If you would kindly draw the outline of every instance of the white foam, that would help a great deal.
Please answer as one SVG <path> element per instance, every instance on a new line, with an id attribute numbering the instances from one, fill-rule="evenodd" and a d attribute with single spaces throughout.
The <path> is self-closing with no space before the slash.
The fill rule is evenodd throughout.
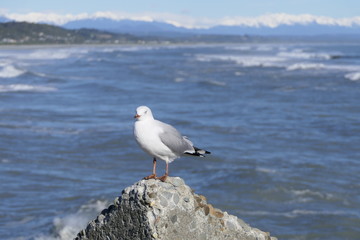
<path id="1" fill-rule="evenodd" d="M 305 189 L 301 190 L 293 190 L 291 191 L 295 196 L 300 197 L 317 198 L 324 199 L 328 200 L 335 199 L 335 196 L 332 194 L 328 193 L 324 193 L 316 191 L 313 191 L 309 189 Z"/>
<path id="2" fill-rule="evenodd" d="M 50 76 L 44 73 L 36 72 L 34 72 L 32 71 L 31 73 L 37 76 L 45 78 Z"/>
<path id="3" fill-rule="evenodd" d="M 331 55 L 326 53 L 312 53 L 306 52 L 300 49 L 295 49 L 295 50 L 288 52 L 283 51 L 278 53 L 277 55 L 280 57 L 294 59 L 321 59 L 326 60 L 331 59 Z"/>
<path id="4" fill-rule="evenodd" d="M 317 69 L 323 69 L 333 71 L 350 72 L 360 72 L 360 67 L 357 65 L 351 65 L 333 64 L 320 64 L 316 65 L 315 63 L 305 63 L 308 64 L 308 69 L 310 69 L 313 67 Z M 301 64 L 303 64 L 302 62 Z M 306 66 L 305 64 L 304 66 Z M 313 64 L 315 65 L 312 65 Z"/>
<path id="5" fill-rule="evenodd" d="M 248 45 L 243 45 L 245 46 L 226 46 L 225 49 L 230 50 L 237 50 L 244 51 L 248 51 L 252 49 L 252 47 Z"/>
<path id="6" fill-rule="evenodd" d="M 290 71 L 299 70 L 316 69 L 321 69 L 325 68 L 325 66 L 324 64 L 314 63 L 296 63 L 287 67 L 286 70 Z"/>
<path id="7" fill-rule="evenodd" d="M 37 240 L 63 240 L 74 239 L 79 231 L 85 228 L 89 221 L 91 220 L 110 204 L 105 200 L 102 201 L 98 200 L 96 201 L 91 201 L 84 205 L 82 205 L 77 213 L 68 215 L 62 218 L 56 217 L 53 221 L 55 231 L 52 236 L 46 235 L 40 235 L 34 238 Z"/>
<path id="8" fill-rule="evenodd" d="M 0 85 L 0 92 L 49 92 L 56 91 L 57 89 L 53 87 L 38 85 L 17 84 L 11 84 L 9 85 Z"/>
<path id="9" fill-rule="evenodd" d="M 1 159 L 1 163 L 9 163 L 11 161 L 8 159 Z"/>
<path id="10" fill-rule="evenodd" d="M 230 61 L 235 62 L 240 65 L 246 67 L 284 67 L 283 58 L 279 57 L 267 56 L 248 56 L 226 55 L 196 55 L 196 60 L 205 62 L 216 61 Z"/>
<path id="11" fill-rule="evenodd" d="M 119 51 L 128 52 L 135 52 L 145 50 L 149 50 L 158 49 L 162 47 L 160 46 L 137 46 L 133 45 L 135 46 L 129 46 L 118 48 Z"/>
<path id="12" fill-rule="evenodd" d="M 47 48 L 43 49 L 31 49 L 24 51 L 8 52 L 4 52 L 0 53 L 0 57 L 5 58 L 9 58 L 23 60 L 57 60 L 69 58 L 73 56 L 77 56 L 81 54 L 85 54 L 89 52 L 89 50 L 80 48 L 69 48 L 65 49 L 59 48 Z"/>
<path id="13" fill-rule="evenodd" d="M 264 46 L 259 46 L 255 49 L 258 51 L 272 51 L 273 49 L 273 47 L 272 46 L 262 45 Z"/>
<path id="14" fill-rule="evenodd" d="M 359 81 L 360 79 L 360 72 L 352 72 L 354 73 L 349 73 L 345 75 L 345 79 L 346 78 L 352 81 Z"/>
<path id="15" fill-rule="evenodd" d="M 272 174 L 277 173 L 277 170 L 268 168 L 260 167 L 258 167 L 257 166 L 256 171 L 266 173 Z"/>
<path id="16" fill-rule="evenodd" d="M 39 50 L 28 54 L 20 56 L 21 59 L 35 59 L 39 60 L 58 59 L 65 59 L 70 57 L 71 53 L 72 52 L 61 50 L 55 50 L 51 51 L 45 50 Z"/>
<path id="17" fill-rule="evenodd" d="M 13 78 L 22 75 L 26 71 L 18 69 L 12 65 L 3 65 L 3 66 L 0 70 L 0 78 Z"/>
<path id="18" fill-rule="evenodd" d="M 185 79 L 181 77 L 177 77 L 173 80 L 176 82 L 181 82 L 185 81 Z"/>
<path id="19" fill-rule="evenodd" d="M 220 86 L 226 86 L 226 83 L 224 82 L 213 80 L 209 80 L 204 82 L 211 85 Z"/>
<path id="20" fill-rule="evenodd" d="M 112 53 L 116 51 L 118 51 L 118 49 L 114 48 L 103 48 L 103 50 L 102 48 L 100 52 L 107 53 Z"/>
<path id="21" fill-rule="evenodd" d="M 242 215 L 257 216 L 278 216 L 290 218 L 312 215 L 327 215 L 334 216 L 349 215 L 349 213 L 342 211 L 321 211 L 301 209 L 294 209 L 294 210 L 287 212 L 281 212 L 261 211 L 240 211 L 238 212 Z"/>

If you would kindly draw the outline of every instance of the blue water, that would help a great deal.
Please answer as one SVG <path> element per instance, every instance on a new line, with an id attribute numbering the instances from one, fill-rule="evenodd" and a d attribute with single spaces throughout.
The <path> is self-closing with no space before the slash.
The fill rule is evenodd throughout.
<path id="1" fill-rule="evenodd" d="M 137 106 L 144 105 L 151 107 L 155 117 L 175 126 L 198 146 L 212 152 L 211 156 L 204 158 L 181 158 L 170 164 L 170 175 L 182 177 L 197 193 L 205 195 L 210 203 L 281 239 L 360 239 L 360 233 L 360 44 L 300 43 L 283 43 L 263 44 L 142 46 L 92 46 L 16 47 L 0 48 L 0 239 L 70 239 L 128 186 L 151 173 L 153 160 L 139 149 L 132 136 L 133 118 Z M 165 164 L 161 161 L 158 165 L 158 174 L 164 172 Z"/>

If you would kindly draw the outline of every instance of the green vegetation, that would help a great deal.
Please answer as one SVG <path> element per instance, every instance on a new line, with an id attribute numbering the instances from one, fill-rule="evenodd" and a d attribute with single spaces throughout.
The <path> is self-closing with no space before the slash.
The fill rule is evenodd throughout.
<path id="1" fill-rule="evenodd" d="M 9 22 L 0 24 L 0 44 L 81 44 L 88 43 L 86 44 L 107 43 L 131 43 L 140 42 L 143 40 L 128 34 L 119 34 L 90 29 L 69 30 L 59 27 L 46 24 L 38 24 L 23 22 Z"/>
<path id="2" fill-rule="evenodd" d="M 137 36 L 129 34 L 109 32 L 93 29 L 82 29 L 70 30 L 57 26 L 46 24 L 39 24 L 24 22 L 9 22 L 5 23 L 0 23 L 0 45 L 15 45 L 38 44 L 159 44 L 182 43 L 238 43 L 245 42 L 264 41 L 263 37 L 232 35 L 218 35 L 196 34 L 179 34 L 169 33 L 165 35 L 157 36 Z"/>

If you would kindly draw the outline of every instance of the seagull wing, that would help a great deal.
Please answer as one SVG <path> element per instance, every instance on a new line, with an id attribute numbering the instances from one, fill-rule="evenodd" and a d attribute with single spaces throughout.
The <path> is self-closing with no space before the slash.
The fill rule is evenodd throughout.
<path id="1" fill-rule="evenodd" d="M 164 123 L 160 121 L 157 121 L 157 125 L 160 127 L 161 131 L 159 135 L 159 137 L 162 143 L 168 147 L 171 151 L 180 156 L 181 155 L 187 152 L 191 153 L 195 152 L 192 142 L 185 137 L 181 135 L 181 133 L 175 129 L 175 128 L 168 124 Z"/>

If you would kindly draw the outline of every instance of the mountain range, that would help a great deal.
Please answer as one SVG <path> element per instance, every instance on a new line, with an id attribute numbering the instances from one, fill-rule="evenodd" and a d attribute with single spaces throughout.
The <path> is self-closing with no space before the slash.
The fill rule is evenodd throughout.
<path id="1" fill-rule="evenodd" d="M 158 21 L 145 21 L 125 19 L 119 20 L 103 17 L 91 17 L 83 19 L 70 21 L 63 24 L 56 25 L 70 30 L 85 28 L 94 29 L 116 33 L 124 33 L 143 36 L 169 35 L 173 36 L 193 34 L 226 35 L 247 35 L 270 36 L 304 36 L 327 35 L 356 35 L 360 36 L 360 24 L 354 24 L 346 25 L 319 23 L 316 21 L 285 23 L 277 24 L 276 26 L 264 25 L 259 24 L 254 26 L 244 25 L 219 25 L 207 28 L 188 28 L 176 26 L 169 23 Z M 6 22 L 13 21 L 5 16 L 0 16 L 0 22 Z M 42 23 L 48 23 L 43 21 Z"/>
<path id="2" fill-rule="evenodd" d="M 328 25 L 316 23 L 302 24 L 299 23 L 290 25 L 283 24 L 275 27 L 263 26 L 258 26 L 254 27 L 241 25 L 235 26 L 227 26 L 221 25 L 208 28 L 190 28 L 180 27 L 167 23 L 155 21 L 150 22 L 148 21 L 122 20 L 114 20 L 106 18 L 98 18 L 94 19 L 86 19 L 71 21 L 63 25 L 63 27 L 68 29 L 91 28 L 113 32 L 122 33 L 126 33 L 138 35 L 160 35 L 168 33 L 187 34 L 209 34 L 214 35 L 218 34 L 225 35 L 258 35 L 262 36 L 271 35 L 307 36 L 320 35 L 339 35 L 343 34 L 352 35 L 360 35 L 360 25 L 346 26 L 332 25 Z"/>

